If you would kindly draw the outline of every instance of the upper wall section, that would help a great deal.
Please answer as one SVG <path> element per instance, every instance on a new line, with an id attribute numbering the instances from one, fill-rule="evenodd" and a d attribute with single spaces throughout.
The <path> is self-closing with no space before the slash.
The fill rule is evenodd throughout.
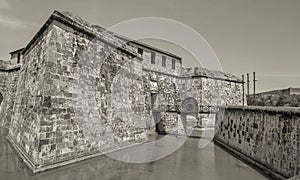
<path id="1" fill-rule="evenodd" d="M 174 54 L 151 46 L 128 38 L 109 31 L 97 25 L 92 25 L 87 22 L 79 17 L 72 14 L 68 12 L 62 12 L 54 11 L 53 13 L 42 27 L 30 42 L 24 49 L 22 53 L 26 54 L 32 47 L 41 37 L 40 35 L 43 33 L 54 20 L 60 22 L 68 27 L 86 35 L 93 39 L 93 38 L 102 41 L 111 46 L 133 56 L 134 58 L 138 59 L 143 62 L 143 70 L 153 72 L 158 72 L 162 74 L 174 76 L 187 76 L 185 75 L 193 76 L 210 78 L 241 83 L 242 81 L 236 77 L 230 74 L 221 72 L 208 70 L 204 68 L 184 69 L 182 66 L 182 59 Z"/>
<path id="2" fill-rule="evenodd" d="M 24 48 L 23 48 L 16 50 L 12 52 L 10 52 L 11 58 L 10 57 L 10 62 L 13 64 L 18 64 L 22 63 L 22 52 Z"/>
<path id="3" fill-rule="evenodd" d="M 4 72 L 8 72 L 16 70 L 19 70 L 20 68 L 20 64 L 12 63 L 14 62 L 10 61 L 0 60 L 0 71 Z"/>
<path id="4" fill-rule="evenodd" d="M 175 55 L 165 51 L 143 44 L 139 42 L 135 42 L 129 39 L 120 36 L 101 27 L 97 25 L 92 25 L 80 18 L 70 13 L 54 11 L 54 12 L 43 26 L 23 51 L 23 54 L 26 54 L 38 40 L 41 34 L 54 20 L 59 22 L 65 25 L 70 28 L 80 32 L 88 36 L 92 39 L 99 40 L 105 42 L 106 44 L 124 52 L 138 59 L 143 62 L 143 66 L 148 68 L 145 69 L 175 75 L 179 75 L 181 68 L 181 58 Z"/>
<path id="5" fill-rule="evenodd" d="M 213 79 L 218 80 L 222 80 L 226 81 L 239 83 L 243 83 L 242 80 L 235 76 L 229 73 L 225 73 L 221 71 L 208 70 L 208 69 L 201 67 L 196 67 L 192 68 L 183 68 L 182 73 L 183 75 L 187 76 L 191 76 L 195 78 L 200 77 Z"/>
<path id="6" fill-rule="evenodd" d="M 175 55 L 170 53 L 153 47 L 140 42 L 132 41 L 134 42 L 129 42 L 128 44 L 135 49 L 136 53 L 138 53 L 142 58 L 143 69 L 146 71 L 158 72 L 162 74 L 167 74 L 175 76 L 181 76 L 182 66 L 181 58 Z"/>
<path id="7" fill-rule="evenodd" d="M 68 26 L 70 31 L 74 31 L 75 30 L 90 37 L 91 38 L 95 38 L 95 39 L 104 41 L 109 45 L 113 46 L 118 49 L 122 51 L 124 51 L 136 57 L 140 57 L 134 52 L 136 51 L 125 43 L 127 42 L 117 37 L 111 32 L 107 31 L 104 29 L 100 27 L 95 25 L 91 25 L 87 22 L 78 17 L 71 14 L 72 13 L 54 11 L 52 15 L 50 16 L 46 22 L 34 37 L 24 49 L 23 51 L 23 55 L 28 53 L 28 51 L 32 48 L 34 44 L 36 44 L 41 37 L 40 35 L 50 26 L 53 21 L 57 21 L 61 23 L 63 23 L 67 28 Z"/>

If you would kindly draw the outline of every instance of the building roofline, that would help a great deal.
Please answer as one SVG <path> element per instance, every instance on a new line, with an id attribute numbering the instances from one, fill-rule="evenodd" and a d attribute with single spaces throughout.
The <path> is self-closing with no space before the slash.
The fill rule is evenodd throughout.
<path id="1" fill-rule="evenodd" d="M 274 89 L 266 90 L 259 92 L 255 93 L 258 94 L 265 94 L 275 92 L 287 90 L 290 90 L 295 89 L 300 90 L 300 87 L 288 87 L 286 88 Z"/>
<path id="2" fill-rule="evenodd" d="M 141 42 L 142 41 L 133 40 L 127 37 L 120 35 L 115 34 L 116 37 L 117 35 L 117 37 L 125 40 L 129 42 L 130 43 L 132 43 L 146 48 L 150 49 L 154 51 L 160 52 L 161 53 L 172 57 L 177 59 L 182 60 L 182 58 L 172 53 L 161 49 L 145 43 Z"/>
<path id="3" fill-rule="evenodd" d="M 18 52 L 22 52 L 24 49 L 25 48 L 22 48 L 9 52 L 9 54 L 13 54 Z"/>
<path id="4" fill-rule="evenodd" d="M 55 20 L 64 24 L 89 36 L 96 37 L 108 43 L 113 46 L 115 46 L 120 50 L 124 51 L 132 55 L 137 58 L 142 58 L 138 56 L 137 56 L 135 52 L 131 52 L 131 51 L 123 47 L 118 47 L 114 42 L 110 42 L 102 37 L 98 37 L 100 36 L 92 30 L 94 29 L 88 29 L 97 26 L 103 29 L 103 31 L 106 31 L 113 36 L 119 38 L 119 39 L 128 41 L 153 50 L 168 55 L 172 57 L 180 60 L 181 63 L 182 59 L 182 58 L 171 53 L 149 45 L 141 42 L 135 41 L 132 40 L 127 37 L 120 35 L 117 34 L 97 25 L 91 25 L 87 27 L 70 17 L 64 13 L 55 10 L 46 21 L 23 50 L 22 54 L 26 54 L 27 52 L 38 39 L 51 24 Z"/>
<path id="5" fill-rule="evenodd" d="M 227 77 L 223 76 L 225 77 L 216 77 L 209 75 L 186 75 L 188 74 L 182 75 L 175 75 L 162 72 L 149 69 L 145 68 L 142 68 L 142 70 L 155 73 L 164 75 L 177 78 L 181 79 L 190 78 L 202 78 L 218 80 L 223 81 L 237 83 L 243 84 L 244 82 L 238 79 L 234 79 Z"/>
<path id="6" fill-rule="evenodd" d="M 23 55 L 26 54 L 26 53 L 36 41 L 41 34 L 47 29 L 54 19 L 54 16 L 55 10 L 42 26 L 33 37 L 25 47 L 22 53 Z"/>
<path id="7" fill-rule="evenodd" d="M 142 46 L 151 50 L 156 51 L 171 57 L 179 60 L 180 62 L 181 65 L 182 63 L 182 58 L 174 54 L 167 51 L 164 51 L 160 49 L 153 46 L 151 46 L 147 44 L 143 43 L 139 41 L 129 41 L 132 43 L 136 44 L 140 46 Z"/>
<path id="8" fill-rule="evenodd" d="M 43 25 L 38 31 L 28 44 L 24 49 L 22 53 L 23 55 L 27 53 L 28 51 L 40 37 L 47 29 L 52 23 L 53 21 L 57 21 L 65 25 L 86 35 L 91 37 L 101 39 L 99 40 L 104 41 L 110 45 L 116 47 L 117 49 L 127 53 L 137 58 L 142 58 L 138 56 L 133 51 L 131 52 L 130 50 L 123 47 L 120 47 L 113 42 L 108 41 L 110 40 L 105 39 L 91 29 L 89 28 L 93 28 L 89 26 L 85 27 L 82 23 L 81 25 L 79 22 L 56 10 L 55 10 Z"/>
<path id="9" fill-rule="evenodd" d="M 300 91 L 300 87 L 290 87 L 286 89 L 297 89 L 298 90 L 299 89 Z"/>

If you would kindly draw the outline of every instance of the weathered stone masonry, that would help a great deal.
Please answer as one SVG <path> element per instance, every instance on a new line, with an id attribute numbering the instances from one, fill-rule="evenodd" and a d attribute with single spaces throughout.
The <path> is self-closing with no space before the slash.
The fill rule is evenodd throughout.
<path id="1" fill-rule="evenodd" d="M 13 108 L 15 99 L 15 94 L 17 87 L 17 83 L 20 66 L 21 65 L 11 63 L 6 61 L 0 60 L 0 97 L 0 126 L 2 126 L 8 128 L 10 124 L 11 118 L 13 112 Z"/>
<path id="2" fill-rule="evenodd" d="M 8 138 L 12 144 L 31 169 L 35 172 L 63 165 L 136 144 L 148 141 L 147 132 L 154 132 L 157 119 L 162 122 L 159 127 L 168 133 L 177 132 L 181 122 L 186 118 L 181 114 L 189 114 L 194 116 L 196 120 L 191 127 L 202 126 L 201 117 L 203 112 L 208 113 L 213 112 L 215 107 L 221 105 L 242 105 L 242 82 L 237 78 L 229 74 L 198 68 L 184 69 L 180 57 L 144 44 L 126 39 L 95 25 L 91 25 L 81 19 L 69 13 L 62 13 L 55 11 L 23 51 L 23 64 L 20 70 L 16 71 L 18 76 L 5 75 L 4 86 L 15 91 L 15 95 L 11 105 L 5 110 L 1 107 L 1 116 L 8 116 L 7 120 L 2 119 L 9 127 Z M 17 88 L 11 85 L 17 80 Z"/>
<path id="3" fill-rule="evenodd" d="M 258 107 L 250 107 L 228 107 L 220 110 L 217 115 L 217 119 L 219 130 L 215 137 L 215 141 L 244 159 L 250 163 L 258 167 L 271 176 L 276 179 L 281 179 L 290 178 L 300 173 L 300 141 L 299 137 L 300 129 L 300 110 L 295 108 Z"/>

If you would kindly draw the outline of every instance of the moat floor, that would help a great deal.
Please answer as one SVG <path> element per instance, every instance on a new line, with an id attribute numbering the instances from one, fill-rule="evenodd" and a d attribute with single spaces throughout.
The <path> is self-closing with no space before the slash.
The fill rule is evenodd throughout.
<path id="1" fill-rule="evenodd" d="M 220 148 L 211 143 L 203 149 L 198 148 L 198 143 L 199 139 L 195 138 L 188 139 L 180 148 L 170 155 L 164 158 L 154 162 L 138 164 L 128 163 L 118 161 L 104 155 L 78 163 L 44 172 L 33 174 L 26 168 L 24 163 L 22 163 L 5 138 L 5 134 L 2 128 L 0 131 L 0 180 L 71 180 L 104 180 L 108 179 L 137 180 L 189 180 L 258 180 L 268 179 L 244 163 L 238 160 Z"/>

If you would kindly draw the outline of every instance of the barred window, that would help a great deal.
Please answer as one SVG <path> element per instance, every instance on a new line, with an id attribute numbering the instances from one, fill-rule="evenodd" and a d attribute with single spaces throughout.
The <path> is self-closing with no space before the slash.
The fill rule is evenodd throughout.
<path id="1" fill-rule="evenodd" d="M 151 52 L 151 64 L 155 64 L 155 53 L 153 52 Z"/>
<path id="2" fill-rule="evenodd" d="M 172 59 L 172 69 L 175 69 L 175 59 Z"/>
<path id="3" fill-rule="evenodd" d="M 17 59 L 17 63 L 20 63 L 21 57 L 21 53 L 18 53 Z"/>
<path id="4" fill-rule="evenodd" d="M 165 67 L 166 67 L 166 56 L 162 56 L 162 66 Z"/>
<path id="5" fill-rule="evenodd" d="M 143 49 L 139 48 L 138 49 L 138 55 L 139 53 L 142 57 L 143 53 Z"/>

